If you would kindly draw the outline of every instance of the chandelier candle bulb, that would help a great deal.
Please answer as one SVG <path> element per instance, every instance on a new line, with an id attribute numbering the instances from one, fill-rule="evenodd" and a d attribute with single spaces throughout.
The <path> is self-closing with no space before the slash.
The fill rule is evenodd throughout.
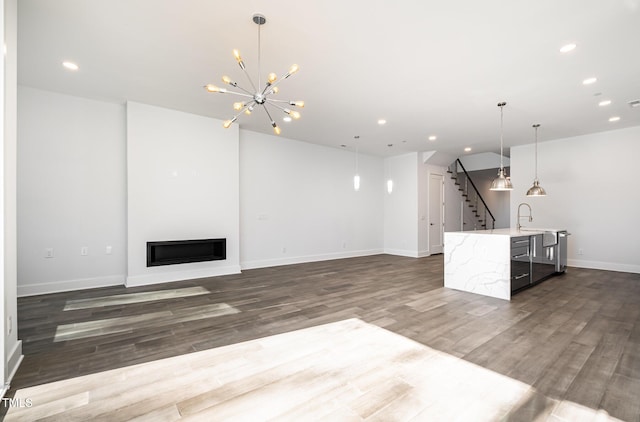
<path id="1" fill-rule="evenodd" d="M 267 79 L 269 84 L 273 84 L 276 80 L 277 79 L 277 75 L 275 73 L 271 73 L 268 75 L 268 79 Z"/>
<path id="2" fill-rule="evenodd" d="M 242 70 L 243 69 L 244 71 L 245 67 L 245 66 L 238 50 L 234 48 L 233 52 L 234 56 L 236 59 Z"/>
<path id="3" fill-rule="evenodd" d="M 288 72 L 286 77 L 285 78 L 290 76 L 297 72 L 299 70 L 299 66 L 297 64 L 293 64 L 290 68 Z"/>
<path id="4" fill-rule="evenodd" d="M 218 87 L 214 85 L 210 84 L 209 84 L 204 87 L 208 90 L 207 91 L 214 93 L 226 93 L 227 91 L 226 89 Z"/>
<path id="5" fill-rule="evenodd" d="M 237 87 L 237 83 L 236 83 L 229 78 L 229 77 L 225 75 L 225 76 L 222 77 L 223 82 L 227 84 L 232 86 Z"/>

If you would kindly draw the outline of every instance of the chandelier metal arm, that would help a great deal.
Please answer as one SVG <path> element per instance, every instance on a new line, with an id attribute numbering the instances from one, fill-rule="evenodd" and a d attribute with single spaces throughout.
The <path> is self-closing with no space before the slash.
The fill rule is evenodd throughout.
<path id="1" fill-rule="evenodd" d="M 241 66 L 242 69 L 245 75 L 252 87 L 254 91 L 254 92 L 258 92 L 258 91 L 255 86 L 252 80 L 245 67 L 243 66 Z"/>
<path id="2" fill-rule="evenodd" d="M 239 89 L 245 92 L 248 96 L 252 97 L 255 95 L 250 91 L 245 89 L 236 83 L 234 83 L 234 87 Z M 229 92 L 235 93 L 238 94 L 236 92 L 228 91 Z"/>
<path id="3" fill-rule="evenodd" d="M 264 102 L 263 104 L 261 104 L 265 111 L 269 119 L 271 124 L 273 125 L 276 122 L 273 119 L 266 106 Z"/>
<path id="4" fill-rule="evenodd" d="M 287 109 L 273 102 L 275 101 L 271 99 L 269 99 L 265 101 L 267 103 L 277 108 L 278 108 L 287 114 L 289 114 L 290 111 L 290 109 L 288 113 Z"/>
<path id="5" fill-rule="evenodd" d="M 228 90 L 224 92 L 221 93 L 227 93 L 236 95 L 250 98 L 254 99 L 254 95 L 250 93 L 248 94 L 238 92 L 234 91 L 230 91 Z"/>
<path id="6" fill-rule="evenodd" d="M 275 102 L 284 103 L 285 103 L 289 105 L 298 107 L 295 101 L 287 100 L 275 99 L 271 99 L 271 97 L 268 101 L 271 103 Z M 275 105 L 274 103 L 273 105 Z"/>

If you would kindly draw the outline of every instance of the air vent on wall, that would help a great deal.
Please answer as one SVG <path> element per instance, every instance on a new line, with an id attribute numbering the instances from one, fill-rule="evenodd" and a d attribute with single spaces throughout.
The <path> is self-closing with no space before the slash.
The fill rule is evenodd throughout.
<path id="1" fill-rule="evenodd" d="M 636 99 L 638 100 L 633 100 L 628 102 L 628 103 L 630 107 L 635 108 L 640 107 L 640 99 Z"/>

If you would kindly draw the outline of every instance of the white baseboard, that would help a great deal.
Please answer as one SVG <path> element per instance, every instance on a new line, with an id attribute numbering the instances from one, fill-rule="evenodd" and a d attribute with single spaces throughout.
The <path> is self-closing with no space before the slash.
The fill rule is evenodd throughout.
<path id="1" fill-rule="evenodd" d="M 15 375 L 24 357 L 22 353 L 22 340 L 17 340 L 12 349 L 8 355 L 6 372 L 8 375 L 6 382 L 6 384 L 10 384 L 11 381 Z"/>
<path id="2" fill-rule="evenodd" d="M 239 265 L 234 265 L 232 266 L 210 268 L 206 268 L 166 272 L 162 273 L 131 276 L 126 277 L 125 283 L 126 287 L 142 286 L 170 282 L 227 275 L 240 273 L 241 269 Z"/>
<path id="3" fill-rule="evenodd" d="M 568 259 L 567 263 L 569 267 L 570 266 L 582 268 L 624 272 L 633 273 L 640 273 L 640 265 L 626 264 L 606 262 L 584 260 Z"/>
<path id="4" fill-rule="evenodd" d="M 382 249 L 374 249 L 372 250 L 366 250 L 343 252 L 325 254 L 311 255 L 261 260 L 247 261 L 241 262 L 242 269 L 251 269 L 264 268 L 284 265 L 288 265 L 337 259 L 349 258 L 374 255 L 385 253 Z"/>
<path id="5" fill-rule="evenodd" d="M 420 252 L 413 250 L 409 250 L 389 249 L 385 248 L 384 251 L 385 254 L 409 257 L 416 258 L 420 257 Z"/>
<path id="6" fill-rule="evenodd" d="M 18 284 L 17 289 L 17 296 L 21 297 L 78 290 L 111 286 L 118 285 L 123 285 L 125 281 L 125 275 L 114 275 L 114 276 L 85 279 L 81 279 L 61 281 L 57 281 L 48 283 L 34 284 Z"/>
<path id="7" fill-rule="evenodd" d="M 7 363 L 6 372 L 8 375 L 3 386 L 0 391 L 0 397 L 4 397 L 7 391 L 9 390 L 11 382 L 17 371 L 24 357 L 22 353 L 22 341 L 18 340 L 9 353 L 7 357 Z"/>

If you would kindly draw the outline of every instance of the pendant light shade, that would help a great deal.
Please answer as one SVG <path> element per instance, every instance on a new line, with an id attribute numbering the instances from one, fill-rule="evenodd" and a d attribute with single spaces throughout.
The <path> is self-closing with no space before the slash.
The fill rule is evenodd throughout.
<path id="1" fill-rule="evenodd" d="M 491 185 L 490 190 L 495 191 L 509 191 L 513 189 L 513 187 L 509 177 L 507 175 L 503 165 L 503 108 L 506 104 L 506 102 L 501 102 L 497 104 L 500 108 L 500 168 L 497 177 L 493 181 Z"/>
<path id="2" fill-rule="evenodd" d="M 497 177 L 493 180 L 491 185 L 490 190 L 497 191 L 509 191 L 513 189 L 512 184 L 504 169 L 500 167 Z"/>
<path id="3" fill-rule="evenodd" d="M 527 190 L 526 196 L 530 197 L 533 196 L 546 196 L 546 192 L 539 184 L 537 173 L 537 134 L 540 124 L 534 124 L 533 126 L 535 130 L 535 178 L 532 187 Z"/>

